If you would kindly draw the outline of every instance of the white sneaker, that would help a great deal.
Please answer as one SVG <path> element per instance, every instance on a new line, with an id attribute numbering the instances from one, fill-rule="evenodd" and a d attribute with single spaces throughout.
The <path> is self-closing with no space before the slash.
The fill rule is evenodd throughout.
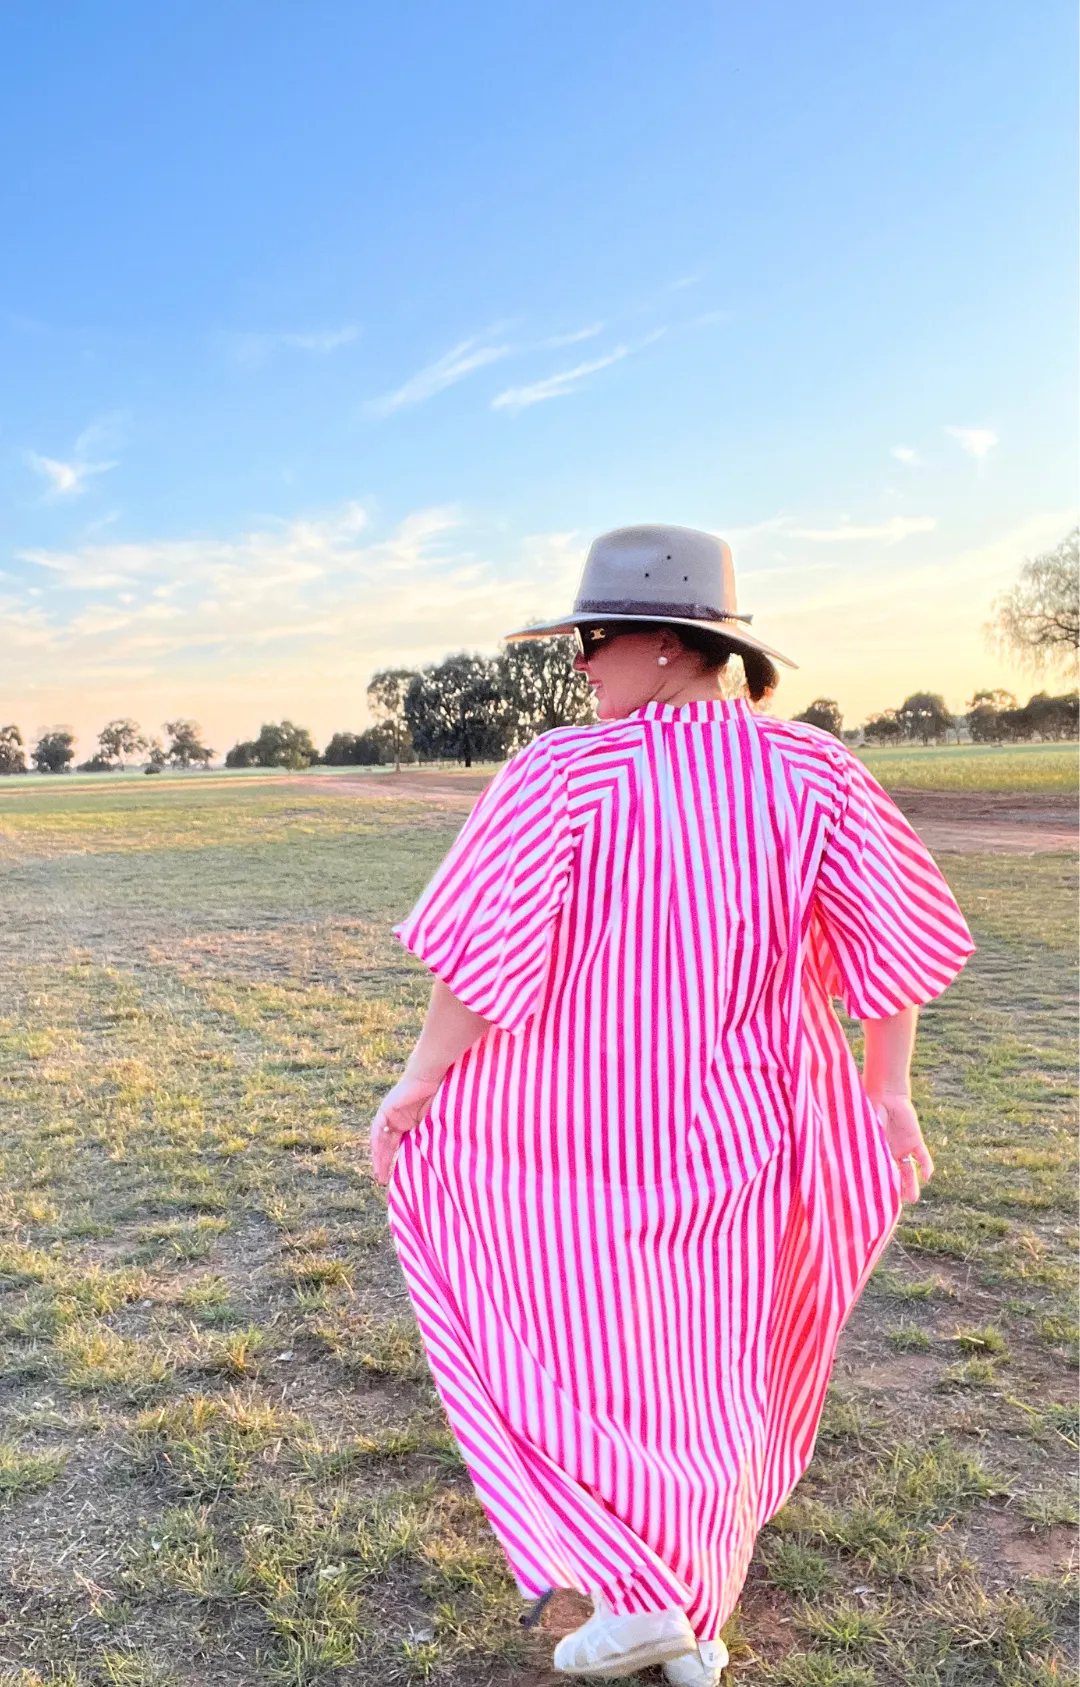
<path id="1" fill-rule="evenodd" d="M 623 1615 L 614 1614 L 601 1599 L 594 1597 L 594 1616 L 561 1640 L 555 1650 L 553 1662 L 556 1671 L 591 1679 L 617 1679 L 657 1665 L 668 1665 L 696 1653 L 697 1643 L 685 1613 L 681 1610 Z"/>
<path id="2" fill-rule="evenodd" d="M 672 1687 L 720 1687 L 721 1676 L 729 1661 L 728 1651 L 724 1642 L 720 1639 L 709 1641 L 699 1641 L 695 1652 L 664 1665 L 664 1679 Z"/>

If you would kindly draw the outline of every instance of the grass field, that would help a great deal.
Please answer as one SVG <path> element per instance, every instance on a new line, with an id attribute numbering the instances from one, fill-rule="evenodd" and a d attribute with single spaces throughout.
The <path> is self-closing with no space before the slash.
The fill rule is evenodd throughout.
<path id="1" fill-rule="evenodd" d="M 1017 746 L 966 745 L 888 748 L 867 747 L 858 752 L 878 780 L 888 789 L 934 789 L 970 791 L 1039 791 L 1069 793 L 1077 791 L 1080 763 L 1075 742 Z"/>
<path id="2" fill-rule="evenodd" d="M 415 1035 L 427 986 L 388 934 L 448 844 L 458 820 L 422 806 L 235 780 L 163 780 L 117 786 L 6 781 L 0 800 L 6 966 L 0 981 L 0 1078 L 4 1102 L 0 1212 L 0 1684 L 4 1687 L 175 1687 L 445 1682 L 467 1687 L 546 1682 L 550 1641 L 516 1628 L 519 1605 L 483 1524 L 428 1382 L 361 1144 L 370 1110 Z M 818 1456 L 800 1491 L 764 1537 L 730 1637 L 745 1687 L 1049 1687 L 1075 1678 L 1070 1610 L 1077 1436 L 1073 1266 L 1074 873 L 1069 857 L 952 857 L 945 863 L 981 945 L 969 972 L 924 1018 L 917 1087 L 940 1175 L 904 1227 L 847 1330 Z"/>

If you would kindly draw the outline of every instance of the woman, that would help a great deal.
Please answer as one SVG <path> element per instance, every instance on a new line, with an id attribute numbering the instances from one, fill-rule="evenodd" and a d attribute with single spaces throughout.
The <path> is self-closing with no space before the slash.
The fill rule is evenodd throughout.
<path id="1" fill-rule="evenodd" d="M 934 1168 L 910 1099 L 909 1071 L 918 1007 L 944 990 L 973 949 L 963 918 L 923 845 L 857 759 L 827 733 L 773 719 L 719 692 L 729 654 L 740 653 L 754 702 L 776 684 L 775 657 L 738 616 L 728 547 L 691 529 L 619 529 L 593 544 L 572 614 L 514 638 L 575 632 L 600 724 L 548 732 L 513 759 L 488 788 L 399 937 L 436 975 L 429 1014 L 415 1051 L 372 1126 L 374 1169 L 390 1186 L 391 1225 L 436 1383 L 481 1500 L 526 1598 L 567 1586 L 592 1595 L 595 1615 L 556 1647 L 556 1670 L 607 1680 L 659 1663 L 672 1683 L 716 1683 L 727 1660 L 720 1633 L 740 1593 L 758 1529 L 786 1500 L 809 1461 L 839 1331 L 908 1199 Z M 830 997 L 865 1026 L 861 1082 Z"/>

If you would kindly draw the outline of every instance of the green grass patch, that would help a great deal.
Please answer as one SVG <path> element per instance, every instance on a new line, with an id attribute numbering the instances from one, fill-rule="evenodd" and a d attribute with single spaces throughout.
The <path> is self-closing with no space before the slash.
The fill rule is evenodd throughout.
<path id="1" fill-rule="evenodd" d="M 934 1346 L 932 1336 L 922 1327 L 912 1324 L 901 1324 L 886 1331 L 886 1338 L 895 1349 L 906 1352 L 927 1352 Z"/>
<path id="2" fill-rule="evenodd" d="M 137 1340 L 126 1339 L 109 1326 L 95 1319 L 66 1326 L 59 1331 L 53 1344 L 55 1377 L 74 1392 L 100 1391 L 109 1393 L 126 1402 L 138 1400 L 158 1391 L 170 1379 L 173 1368 L 166 1356 Z"/>
<path id="3" fill-rule="evenodd" d="M 960 745 L 888 748 L 865 747 L 857 752 L 877 780 L 888 789 L 929 789 L 996 792 L 1021 791 L 1074 792 L 1078 787 L 1078 751 L 1075 743 L 1049 743 L 1036 745 L 1009 746 Z"/>
<path id="4" fill-rule="evenodd" d="M 0 1442 L 0 1507 L 11 1505 L 24 1495 L 48 1486 L 61 1474 L 69 1458 L 68 1451 L 30 1452 L 8 1442 Z"/>

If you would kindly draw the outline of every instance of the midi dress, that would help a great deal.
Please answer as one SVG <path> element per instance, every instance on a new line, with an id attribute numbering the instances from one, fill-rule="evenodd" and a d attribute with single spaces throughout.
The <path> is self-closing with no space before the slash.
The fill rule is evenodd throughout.
<path id="1" fill-rule="evenodd" d="M 479 1497 L 525 1598 L 562 1586 L 601 1594 L 618 1613 L 683 1607 L 700 1639 L 715 1637 L 737 1603 L 758 1530 L 784 1502 L 809 1463 L 839 1332 L 900 1214 L 899 1173 L 862 1085 L 832 998 L 853 1018 L 882 1018 L 938 996 L 974 949 L 956 902 L 920 840 L 856 757 L 827 733 L 760 714 L 744 701 L 650 704 L 618 722 L 547 732 L 507 764 L 483 795 L 398 936 L 491 1029 L 449 1069 L 425 1121 L 402 1139 L 389 1186 L 390 1224 L 435 1383 Z"/>

